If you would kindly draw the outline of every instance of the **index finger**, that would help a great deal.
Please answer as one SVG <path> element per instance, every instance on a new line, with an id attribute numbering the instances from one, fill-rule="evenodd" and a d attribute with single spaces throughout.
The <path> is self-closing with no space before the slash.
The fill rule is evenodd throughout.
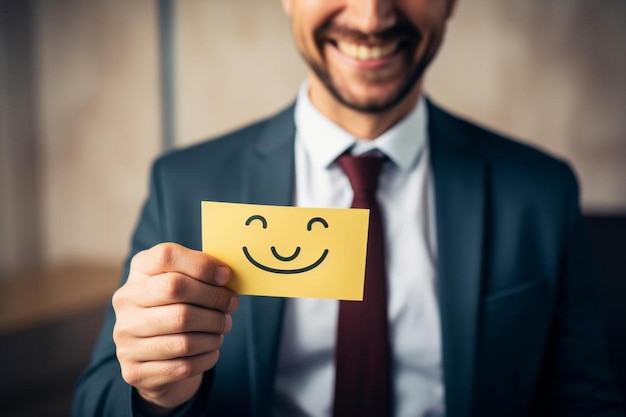
<path id="1" fill-rule="evenodd" d="M 153 276 L 169 272 L 175 272 L 183 274 L 206 283 L 218 286 L 224 286 L 229 280 L 231 275 L 230 268 L 219 260 L 203 252 L 190 249 L 175 243 L 162 243 L 136 254 L 131 261 L 131 270 L 149 276 Z"/>

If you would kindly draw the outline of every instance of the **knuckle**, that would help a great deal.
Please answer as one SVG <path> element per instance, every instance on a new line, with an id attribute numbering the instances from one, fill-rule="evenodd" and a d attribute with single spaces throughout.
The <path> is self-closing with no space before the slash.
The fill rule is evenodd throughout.
<path id="1" fill-rule="evenodd" d="M 160 266 L 166 266 L 170 265 L 173 261 L 175 252 L 175 246 L 171 243 L 162 243 L 157 245 L 153 248 L 154 252 L 155 259 Z"/>
<path id="2" fill-rule="evenodd" d="M 178 360 L 175 364 L 172 370 L 172 376 L 175 378 L 186 379 L 194 375 L 193 368 L 192 364 L 187 360 Z"/>
<path id="3" fill-rule="evenodd" d="M 121 343 L 125 338 L 127 334 L 126 330 L 120 325 L 116 323 L 114 326 L 112 334 L 113 340 L 119 350 L 119 346 Z"/>
<path id="4" fill-rule="evenodd" d="M 127 292 L 125 286 L 122 286 L 114 292 L 114 293 L 111 300 L 112 301 L 112 305 L 114 309 L 116 312 L 120 309 L 125 305 L 127 304 L 128 300 Z"/>
<path id="5" fill-rule="evenodd" d="M 138 268 L 138 264 L 140 264 L 140 258 L 145 255 L 143 255 L 145 251 L 142 251 L 137 253 L 131 258 L 129 266 L 130 266 L 130 271 L 132 271 Z"/>
<path id="6" fill-rule="evenodd" d="M 132 337 L 132 329 L 129 325 L 129 321 L 122 319 L 118 313 L 114 324 L 112 334 L 113 340 L 116 345 L 122 344 L 128 340 Z"/>
<path id="7" fill-rule="evenodd" d="M 130 264 L 130 272 L 142 269 L 142 265 L 146 264 L 146 259 L 150 256 L 150 252 L 149 249 L 148 249 L 137 252 L 131 259 Z"/>
<path id="8" fill-rule="evenodd" d="M 175 305 L 171 307 L 169 320 L 174 327 L 176 331 L 184 331 L 190 322 L 191 316 L 188 306 L 180 304 L 181 305 Z"/>
<path id="9" fill-rule="evenodd" d="M 124 363 L 128 362 L 128 357 L 129 357 L 128 353 L 128 349 L 126 348 L 124 344 L 120 344 L 116 342 L 115 341 L 116 345 L 115 350 L 115 354 L 121 366 Z"/>
<path id="10" fill-rule="evenodd" d="M 177 300 L 181 298 L 184 294 L 184 280 L 180 276 L 173 274 L 168 274 L 162 281 L 161 286 L 162 284 L 161 290 L 162 296 L 167 300 Z"/>
<path id="11" fill-rule="evenodd" d="M 192 352 L 193 344 L 191 340 L 188 336 L 184 335 L 180 335 L 174 339 L 174 346 L 173 348 L 176 353 L 181 356 L 189 356 Z"/>
<path id="12" fill-rule="evenodd" d="M 122 378 L 123 378 L 125 382 L 132 386 L 138 385 L 141 381 L 141 376 L 138 364 L 128 364 L 121 367 Z"/>
<path id="13" fill-rule="evenodd" d="M 133 347 L 133 341 L 129 336 L 129 332 L 126 328 L 119 326 L 115 326 L 113 330 L 112 336 L 115 347 L 115 353 L 117 358 L 120 363 L 126 362 L 130 362 L 134 356 L 135 351 Z"/>

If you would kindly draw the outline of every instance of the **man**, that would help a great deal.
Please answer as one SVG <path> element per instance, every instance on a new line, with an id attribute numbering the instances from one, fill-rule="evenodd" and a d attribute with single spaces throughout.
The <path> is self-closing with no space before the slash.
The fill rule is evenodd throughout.
<path id="1" fill-rule="evenodd" d="M 408 416 L 622 416 L 621 399 L 608 370 L 588 249 L 578 205 L 577 184 L 566 164 L 449 115 L 422 97 L 422 74 L 441 44 L 446 23 L 454 8 L 454 0 L 282 0 L 291 21 L 296 43 L 311 70 L 294 106 L 276 116 L 210 142 L 165 156 L 154 164 L 150 193 L 134 236 L 126 281 L 116 293 L 91 363 L 80 381 L 74 406 L 74 415 L 171 415 L 278 416 L 383 415 Z M 382 165 L 376 194 L 383 225 L 385 311 L 386 333 L 352 345 L 356 357 L 383 339 L 389 351 L 359 364 L 353 381 L 344 382 L 343 340 L 353 329 L 341 327 L 345 304 L 330 300 L 241 297 L 226 288 L 231 269 L 200 250 L 200 200 L 283 205 L 349 207 L 353 198 L 352 179 L 341 161 L 347 153 L 377 159 Z M 371 305 L 367 287 L 373 281 L 367 274 L 365 306 Z M 375 385 L 358 386 L 362 378 Z"/>

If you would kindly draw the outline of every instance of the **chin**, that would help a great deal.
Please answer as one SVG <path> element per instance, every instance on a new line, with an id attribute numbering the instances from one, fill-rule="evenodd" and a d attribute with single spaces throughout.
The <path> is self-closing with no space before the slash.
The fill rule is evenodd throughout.
<path id="1" fill-rule="evenodd" d="M 377 114 L 386 112 L 398 106 L 403 102 L 414 92 L 419 80 L 411 83 L 406 82 L 400 85 L 372 86 L 365 86 L 357 90 L 347 91 L 343 91 L 339 89 L 331 89 L 331 92 L 336 99 L 351 109 L 365 113 Z"/>

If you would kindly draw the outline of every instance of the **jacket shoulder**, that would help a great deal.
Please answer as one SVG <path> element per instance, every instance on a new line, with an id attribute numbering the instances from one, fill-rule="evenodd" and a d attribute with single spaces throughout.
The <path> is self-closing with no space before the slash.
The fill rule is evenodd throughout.
<path id="1" fill-rule="evenodd" d="M 260 133 L 264 128 L 270 118 L 267 118 L 216 137 L 207 139 L 199 143 L 170 151 L 161 156 L 156 160 L 155 165 L 165 169 L 178 169 L 181 167 L 197 167 L 207 164 L 223 162 L 232 162 L 242 157 L 243 154 L 254 147 Z"/>
<path id="2" fill-rule="evenodd" d="M 576 185 L 577 181 L 573 170 L 568 162 L 537 146 L 525 143 L 519 139 L 509 137 L 477 123 L 452 114 L 439 108 L 431 103 L 432 121 L 439 126 L 438 130 L 451 137 L 455 145 L 477 155 L 485 161 L 491 175 L 496 181 L 516 186 L 545 189 L 567 185 Z"/>
<path id="3" fill-rule="evenodd" d="M 182 167 L 207 167 L 208 165 L 225 168 L 242 163 L 251 152 L 266 145 L 263 139 L 267 137 L 269 133 L 293 123 L 293 113 L 294 105 L 292 104 L 275 114 L 252 123 L 232 131 L 203 141 L 197 144 L 173 150 L 168 152 L 157 159 L 154 166 L 160 169 L 178 169 Z"/>

